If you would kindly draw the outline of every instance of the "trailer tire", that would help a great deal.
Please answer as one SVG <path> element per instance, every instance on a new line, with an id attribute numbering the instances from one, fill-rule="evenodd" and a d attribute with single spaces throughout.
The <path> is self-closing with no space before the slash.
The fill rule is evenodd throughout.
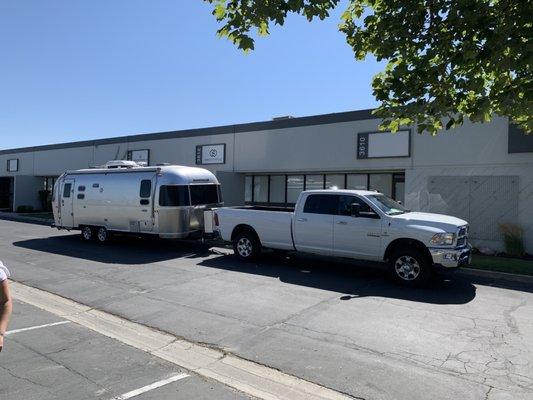
<path id="1" fill-rule="evenodd" d="M 432 267 L 431 263 L 423 253 L 417 249 L 408 247 L 404 249 L 397 249 L 390 258 L 390 272 L 395 282 L 401 285 L 411 287 L 419 287 L 426 286 L 430 281 L 432 274 Z"/>
<path id="2" fill-rule="evenodd" d="M 243 261 L 252 261 L 256 259 L 261 252 L 261 245 L 254 231 L 248 230 L 243 230 L 235 235 L 233 242 L 233 246 L 234 252 L 237 258 Z"/>
<path id="3" fill-rule="evenodd" d="M 109 238 L 109 233 L 105 227 L 98 227 L 96 231 L 96 240 L 100 243 L 105 243 Z"/>
<path id="4" fill-rule="evenodd" d="M 94 238 L 94 231 L 92 227 L 88 226 L 83 226 L 81 230 L 81 236 L 84 241 L 92 241 Z"/>

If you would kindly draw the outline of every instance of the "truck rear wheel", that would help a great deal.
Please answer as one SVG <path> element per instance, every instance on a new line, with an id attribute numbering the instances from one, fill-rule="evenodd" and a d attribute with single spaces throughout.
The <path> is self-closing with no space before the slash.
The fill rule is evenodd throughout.
<path id="1" fill-rule="evenodd" d="M 81 231 L 81 233 L 83 240 L 87 241 L 91 241 L 92 240 L 94 236 L 93 229 L 89 226 L 84 226 Z"/>
<path id="2" fill-rule="evenodd" d="M 233 246 L 235 255 L 241 260 L 246 261 L 251 261 L 257 258 L 261 251 L 261 245 L 259 241 L 254 233 L 250 231 L 242 231 L 236 235 L 233 241 Z"/>
<path id="3" fill-rule="evenodd" d="M 394 280 L 401 285 L 413 287 L 418 287 L 426 285 L 430 280 L 432 271 L 431 268 L 431 263 L 426 256 L 416 249 L 408 249 L 403 250 L 403 249 L 396 250 L 390 259 L 390 269 Z"/>

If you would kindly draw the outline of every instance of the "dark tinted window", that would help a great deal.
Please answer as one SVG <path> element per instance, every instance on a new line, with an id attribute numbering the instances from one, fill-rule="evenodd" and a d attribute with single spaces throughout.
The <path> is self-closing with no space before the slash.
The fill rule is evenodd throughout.
<path id="1" fill-rule="evenodd" d="M 65 185 L 64 183 L 63 197 L 65 198 L 69 198 L 71 194 L 71 191 L 72 187 L 71 183 L 66 183 Z"/>
<path id="2" fill-rule="evenodd" d="M 348 195 L 340 195 L 338 203 L 338 215 L 342 215 L 349 216 L 351 215 L 351 204 L 356 203 L 360 205 L 360 217 L 368 217 L 373 218 L 378 217 L 377 215 L 368 204 L 361 199 L 357 197 Z"/>
<path id="3" fill-rule="evenodd" d="M 151 180 L 142 180 L 140 186 L 140 197 L 143 198 L 149 198 L 151 195 Z"/>
<path id="4" fill-rule="evenodd" d="M 191 201 L 191 205 L 214 204 L 219 203 L 218 188 L 219 185 L 213 184 L 209 184 L 207 185 L 190 185 Z"/>
<path id="5" fill-rule="evenodd" d="M 159 202 L 159 206 L 187 206 L 190 204 L 188 186 L 179 185 L 167 186 L 165 185 L 160 187 Z"/>
<path id="6" fill-rule="evenodd" d="M 304 213 L 322 214 L 329 214 L 333 215 L 337 213 L 337 203 L 338 195 L 314 194 L 308 196 L 305 203 L 304 208 Z"/>

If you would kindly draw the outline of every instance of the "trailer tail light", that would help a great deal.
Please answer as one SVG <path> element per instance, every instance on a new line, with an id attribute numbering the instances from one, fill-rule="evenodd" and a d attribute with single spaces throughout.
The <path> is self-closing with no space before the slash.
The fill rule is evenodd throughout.
<path id="1" fill-rule="evenodd" d="M 214 216 L 214 222 L 215 226 L 217 226 L 218 228 L 219 224 L 219 220 L 218 215 L 215 211 Z"/>

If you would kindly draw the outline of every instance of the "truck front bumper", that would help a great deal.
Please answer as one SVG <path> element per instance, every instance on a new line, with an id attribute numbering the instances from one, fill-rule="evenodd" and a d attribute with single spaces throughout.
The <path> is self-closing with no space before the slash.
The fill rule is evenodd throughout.
<path id="1" fill-rule="evenodd" d="M 460 248 L 449 249 L 445 248 L 429 248 L 430 253 L 433 259 L 433 263 L 437 266 L 446 268 L 447 269 L 470 265 L 472 247 L 468 244 Z"/>

